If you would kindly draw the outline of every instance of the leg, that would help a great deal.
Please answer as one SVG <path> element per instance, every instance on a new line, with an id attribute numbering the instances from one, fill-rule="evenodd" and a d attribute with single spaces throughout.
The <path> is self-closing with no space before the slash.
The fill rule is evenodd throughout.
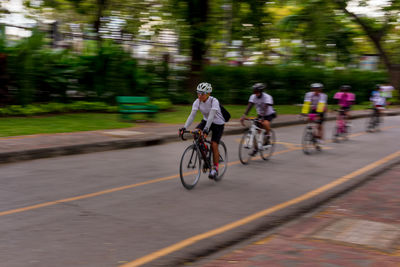
<path id="1" fill-rule="evenodd" d="M 217 143 L 213 141 L 211 141 L 211 147 L 213 154 L 213 160 L 214 166 L 218 166 L 219 162 L 219 156 L 218 143 Z"/>
<path id="2" fill-rule="evenodd" d="M 266 131 L 266 133 L 267 135 L 270 131 L 270 121 L 266 120 L 265 119 L 262 123 L 263 126 Z"/>

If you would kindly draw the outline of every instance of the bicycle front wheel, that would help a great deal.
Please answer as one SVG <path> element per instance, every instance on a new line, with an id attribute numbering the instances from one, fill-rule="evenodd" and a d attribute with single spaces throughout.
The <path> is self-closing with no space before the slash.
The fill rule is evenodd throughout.
<path id="1" fill-rule="evenodd" d="M 255 149 L 254 142 L 254 141 L 250 133 L 251 132 L 246 132 L 242 137 L 240 142 L 239 145 L 239 158 L 241 163 L 245 165 L 248 164 L 252 156 L 253 150 Z"/>
<path id="2" fill-rule="evenodd" d="M 263 150 L 260 150 L 260 154 L 262 159 L 264 160 L 268 160 L 272 155 L 274 151 L 276 141 L 276 137 L 275 132 L 271 129 L 270 128 L 270 132 L 269 143 L 266 139 L 269 137 L 265 134 L 264 135 L 264 145 Z"/>
<path id="3" fill-rule="evenodd" d="M 182 184 L 185 188 L 189 190 L 195 187 L 199 180 L 201 173 L 201 161 L 200 154 L 195 145 L 193 144 L 186 148 L 181 158 L 180 165 L 180 176 Z"/>
<path id="4" fill-rule="evenodd" d="M 304 132 L 302 140 L 302 144 L 303 152 L 306 154 L 310 154 L 312 149 L 313 149 L 315 144 L 314 143 L 314 138 L 313 134 L 312 129 L 306 128 Z"/>

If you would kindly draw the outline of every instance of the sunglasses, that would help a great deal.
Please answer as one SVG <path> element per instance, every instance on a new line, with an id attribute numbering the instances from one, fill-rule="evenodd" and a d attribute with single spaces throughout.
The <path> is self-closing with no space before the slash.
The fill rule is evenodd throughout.
<path id="1" fill-rule="evenodd" d="M 200 95 L 206 95 L 207 93 L 206 92 L 198 91 L 197 90 L 197 94 Z"/>

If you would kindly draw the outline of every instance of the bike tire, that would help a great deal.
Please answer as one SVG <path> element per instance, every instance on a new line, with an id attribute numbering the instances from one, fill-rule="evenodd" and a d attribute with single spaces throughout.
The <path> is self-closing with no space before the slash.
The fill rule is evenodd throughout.
<path id="1" fill-rule="evenodd" d="M 260 151 L 260 155 L 263 160 L 268 160 L 272 155 L 274 151 L 276 141 L 276 137 L 275 133 L 271 128 L 270 131 L 270 147 L 264 150 Z M 265 138 L 268 136 L 264 135 L 264 139 Z"/>
<path id="2" fill-rule="evenodd" d="M 375 126 L 375 116 L 371 116 L 373 117 L 369 117 L 367 120 L 366 127 L 366 132 L 372 132 L 374 130 Z"/>
<path id="3" fill-rule="evenodd" d="M 339 133 L 339 129 L 337 125 L 335 125 L 333 129 L 332 137 L 332 141 L 334 142 L 338 142 L 340 141 L 339 138 L 341 134 Z"/>
<path id="4" fill-rule="evenodd" d="M 303 153 L 308 155 L 311 154 L 312 149 L 315 147 L 313 134 L 313 130 L 311 129 L 306 128 L 304 131 L 304 133 L 302 139 L 302 147 Z"/>
<path id="5" fill-rule="evenodd" d="M 228 157 L 227 150 L 226 146 L 222 140 L 219 143 L 218 147 L 219 155 L 219 161 L 218 172 L 218 176 L 213 179 L 216 181 L 220 181 L 225 173 L 227 169 L 228 165 Z M 212 162 L 212 152 L 211 150 L 210 159 Z"/>
<path id="6" fill-rule="evenodd" d="M 252 156 L 249 154 L 253 151 L 254 147 L 254 141 L 252 137 L 251 139 L 251 135 L 250 132 L 245 132 L 243 135 L 239 144 L 239 158 L 241 163 L 245 165 L 247 165 L 251 159 Z"/>
<path id="7" fill-rule="evenodd" d="M 182 185 L 188 190 L 193 189 L 198 182 L 201 174 L 201 156 L 196 146 L 193 144 L 186 148 L 182 155 L 180 163 L 180 177 Z"/>

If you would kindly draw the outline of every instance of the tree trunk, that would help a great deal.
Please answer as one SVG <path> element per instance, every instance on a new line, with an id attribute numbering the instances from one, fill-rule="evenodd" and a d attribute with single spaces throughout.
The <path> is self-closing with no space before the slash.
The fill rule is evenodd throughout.
<path id="1" fill-rule="evenodd" d="M 388 69 L 389 75 L 389 77 L 391 85 L 398 91 L 397 95 L 400 96 L 400 64 L 393 64 L 389 70 Z M 399 99 L 396 100 L 399 101 Z"/>
<path id="2" fill-rule="evenodd" d="M 105 8 L 106 2 L 106 0 L 97 0 L 98 9 L 97 10 L 96 21 L 95 19 L 94 25 L 93 25 L 96 32 L 96 37 L 99 42 L 101 42 L 100 31 L 101 23 L 101 19 L 103 15 L 103 12 Z"/>
<path id="3" fill-rule="evenodd" d="M 2 53 L 0 53 L 0 106 L 2 106 L 8 104 L 9 98 L 8 89 L 7 64 L 7 55 Z"/>
<path id="4" fill-rule="evenodd" d="M 209 0 L 190 0 L 188 7 L 189 8 L 188 12 L 191 29 L 191 64 L 189 77 L 186 90 L 190 91 L 194 90 L 195 86 L 200 82 L 201 74 L 203 69 L 204 61 L 204 56 L 206 52 L 206 43 L 208 27 L 207 22 L 209 6 Z"/>

